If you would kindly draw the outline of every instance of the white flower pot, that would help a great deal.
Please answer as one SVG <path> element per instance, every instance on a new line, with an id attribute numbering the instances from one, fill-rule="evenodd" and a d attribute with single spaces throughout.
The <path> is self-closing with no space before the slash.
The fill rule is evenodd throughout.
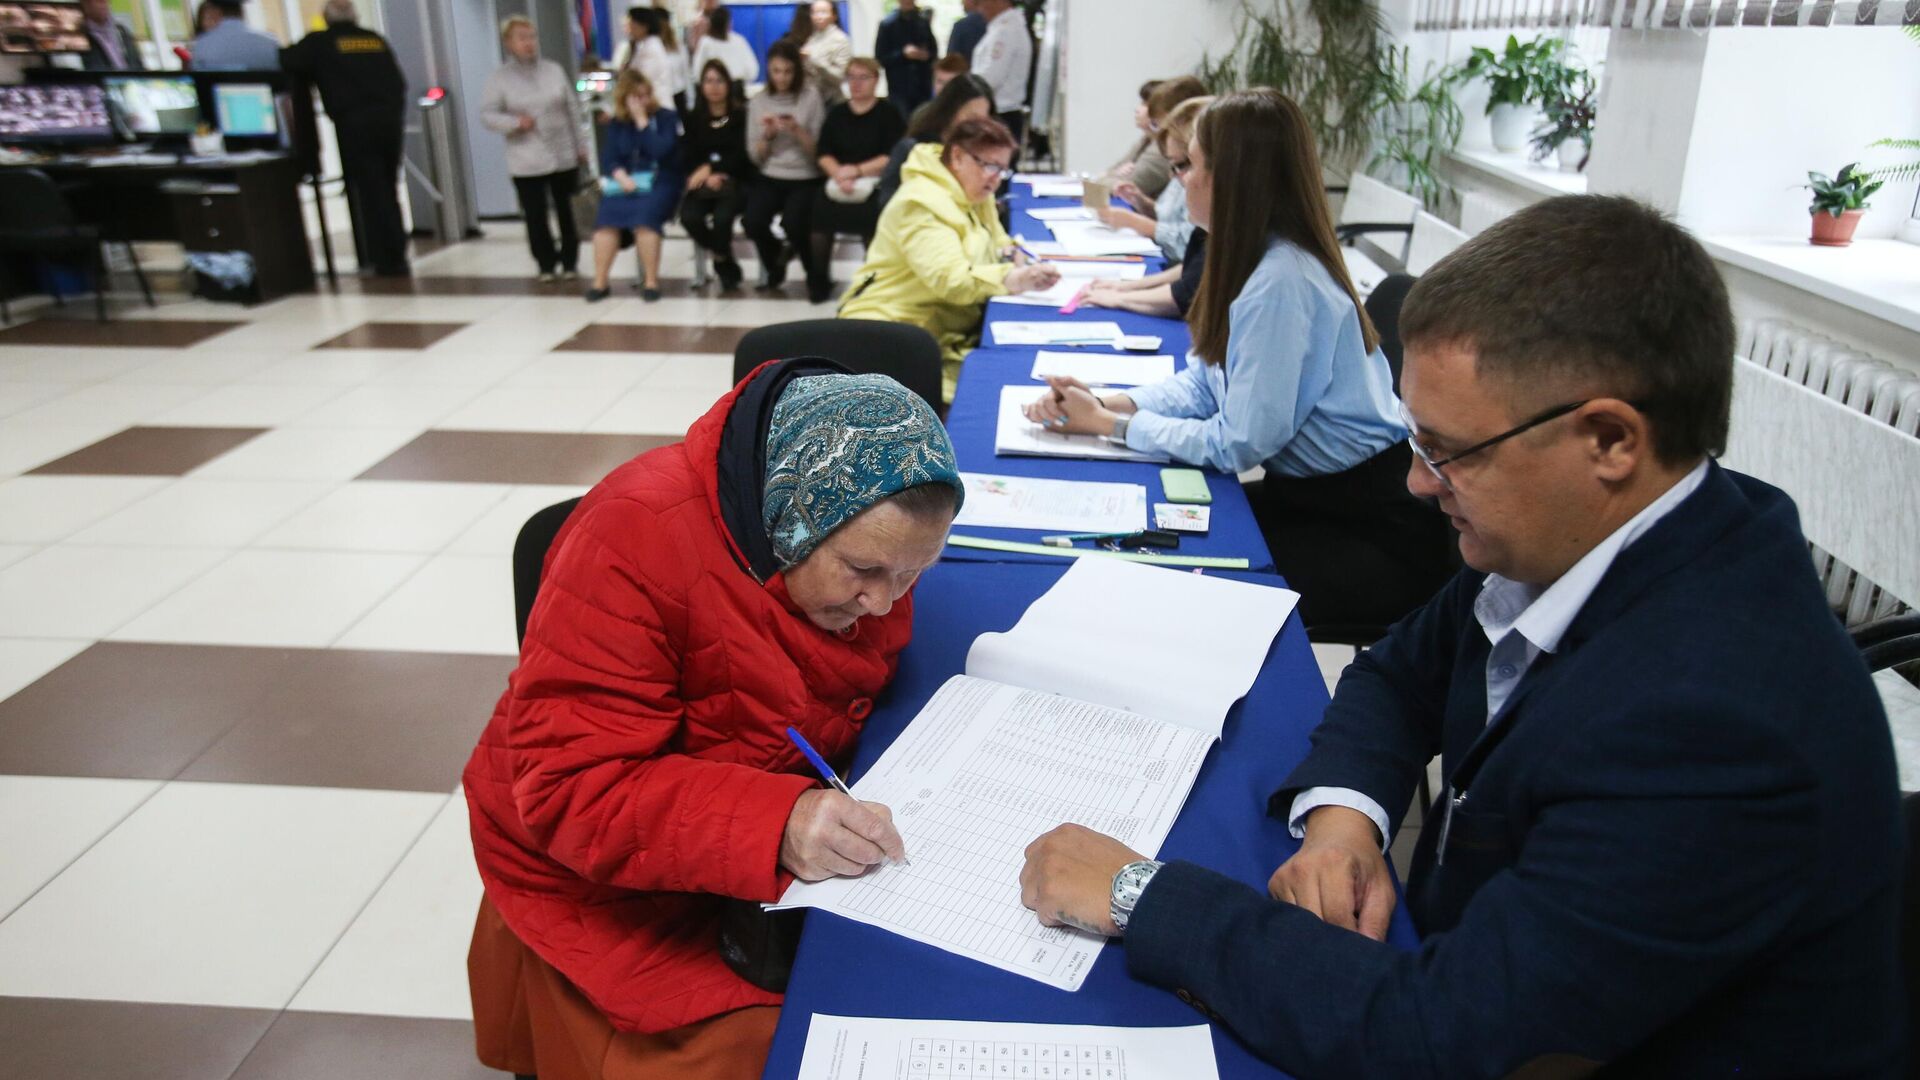
<path id="1" fill-rule="evenodd" d="M 1519 152 L 1525 147 L 1534 109 L 1529 105 L 1498 104 L 1494 106 L 1490 115 L 1492 143 L 1498 151 L 1509 153 Z"/>
<path id="2" fill-rule="evenodd" d="M 1588 148 L 1581 139 L 1571 138 L 1561 142 L 1557 148 L 1559 168 L 1567 172 L 1579 172 L 1588 154 Z"/>

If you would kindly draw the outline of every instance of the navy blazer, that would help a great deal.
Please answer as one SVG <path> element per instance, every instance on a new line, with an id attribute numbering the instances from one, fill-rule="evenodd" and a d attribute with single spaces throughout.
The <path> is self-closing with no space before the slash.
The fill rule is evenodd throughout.
<path id="1" fill-rule="evenodd" d="M 1777 489 L 1713 465 L 1700 488 L 1617 557 L 1554 654 L 1541 654 L 1489 725 L 1484 672 L 1490 645 L 1471 612 L 1483 575 L 1464 572 L 1347 670 L 1306 757 L 1269 803 L 1282 816 L 1299 790 L 1327 784 L 1364 791 L 1398 820 L 1429 757 L 1440 753 L 1450 787 L 1465 794 L 1442 829 L 1443 791 L 1414 852 L 1406 901 L 1424 943 L 1410 953 L 1364 938 L 1198 866 L 1169 863 L 1142 894 L 1125 942 L 1130 971 L 1181 991 L 1270 1060 L 1303 1077 L 1497 1077 L 1512 1074 L 1707 1077 L 1891 1077 L 1905 1055 L 1896 930 L 1902 846 L 1896 773 L 1887 722 L 1863 663 L 1823 600 L 1791 500 Z"/>

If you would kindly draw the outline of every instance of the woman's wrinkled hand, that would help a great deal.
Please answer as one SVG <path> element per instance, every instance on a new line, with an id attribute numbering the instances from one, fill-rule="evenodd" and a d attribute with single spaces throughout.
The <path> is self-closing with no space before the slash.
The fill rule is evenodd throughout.
<path id="1" fill-rule="evenodd" d="M 892 823 L 890 808 L 878 803 L 856 801 L 833 789 L 813 789 L 802 794 L 791 811 L 780 845 L 779 864 L 802 880 L 817 881 L 836 876 L 854 877 L 883 862 L 906 862 L 904 844 Z"/>

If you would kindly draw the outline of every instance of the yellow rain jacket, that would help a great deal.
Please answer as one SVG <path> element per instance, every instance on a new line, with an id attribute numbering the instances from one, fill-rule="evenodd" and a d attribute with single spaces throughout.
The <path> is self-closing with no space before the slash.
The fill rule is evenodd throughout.
<path id="1" fill-rule="evenodd" d="M 853 279 L 838 312 L 841 317 L 890 321 L 923 327 L 939 341 L 943 358 L 943 396 L 951 402 L 964 353 L 977 345 L 986 300 L 1005 293 L 1004 279 L 1013 266 L 1000 256 L 1012 241 L 1000 223 L 991 197 L 969 204 L 961 184 L 941 161 L 942 145 L 928 142 L 913 149 L 903 167 L 901 185 L 881 215 L 867 259 Z"/>

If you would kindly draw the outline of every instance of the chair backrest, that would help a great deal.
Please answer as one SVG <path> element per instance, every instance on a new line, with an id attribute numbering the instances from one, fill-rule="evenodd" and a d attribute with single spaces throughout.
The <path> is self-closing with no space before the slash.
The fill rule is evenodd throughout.
<path id="1" fill-rule="evenodd" d="M 1346 225 L 1358 223 L 1408 225 L 1413 223 L 1423 207 L 1418 199 L 1356 171 L 1349 179 L 1348 190 L 1341 207 L 1339 224 Z M 1368 234 L 1368 240 L 1394 261 L 1402 264 L 1406 262 L 1408 235 L 1404 233 Z"/>
<path id="2" fill-rule="evenodd" d="M 937 411 L 943 410 L 941 353 L 938 342 L 925 330 L 915 326 L 863 319 L 817 319 L 770 325 L 754 329 L 742 338 L 735 349 L 733 375 L 736 384 L 755 368 L 769 360 L 805 356 L 820 356 L 835 361 L 856 374 L 876 373 L 891 376 L 924 399 Z"/>
<path id="3" fill-rule="evenodd" d="M 1904 865 L 1904 888 L 1901 937 L 1901 956 L 1907 992 L 1910 1048 L 1910 1060 L 1920 1060 L 1912 1056 L 1920 1051 L 1920 793 L 1908 793 L 1903 798 L 1903 813 L 1906 830 L 1906 845 Z"/>
<path id="4" fill-rule="evenodd" d="M 0 170 L 0 231 L 33 231 L 71 227 L 76 222 L 68 203 L 56 184 L 42 171 L 29 168 Z"/>
<path id="5" fill-rule="evenodd" d="M 512 565 L 516 613 L 517 641 L 523 641 L 531 611 L 539 589 L 545 557 L 559 530 L 580 501 L 580 496 L 547 507 L 533 514 L 519 531 L 513 548 Z"/>
<path id="6" fill-rule="evenodd" d="M 1364 307 L 1379 336 L 1379 344 L 1389 363 L 1394 391 L 1399 393 L 1403 360 L 1403 348 L 1399 328 L 1400 311 L 1408 293 L 1416 279 L 1411 274 L 1395 273 L 1389 275 L 1377 285 L 1365 301 Z"/>
<path id="7" fill-rule="evenodd" d="M 1416 214 L 1408 243 L 1405 265 L 1406 273 L 1415 277 L 1425 274 L 1430 267 L 1469 239 L 1468 234 L 1423 210 Z"/>

